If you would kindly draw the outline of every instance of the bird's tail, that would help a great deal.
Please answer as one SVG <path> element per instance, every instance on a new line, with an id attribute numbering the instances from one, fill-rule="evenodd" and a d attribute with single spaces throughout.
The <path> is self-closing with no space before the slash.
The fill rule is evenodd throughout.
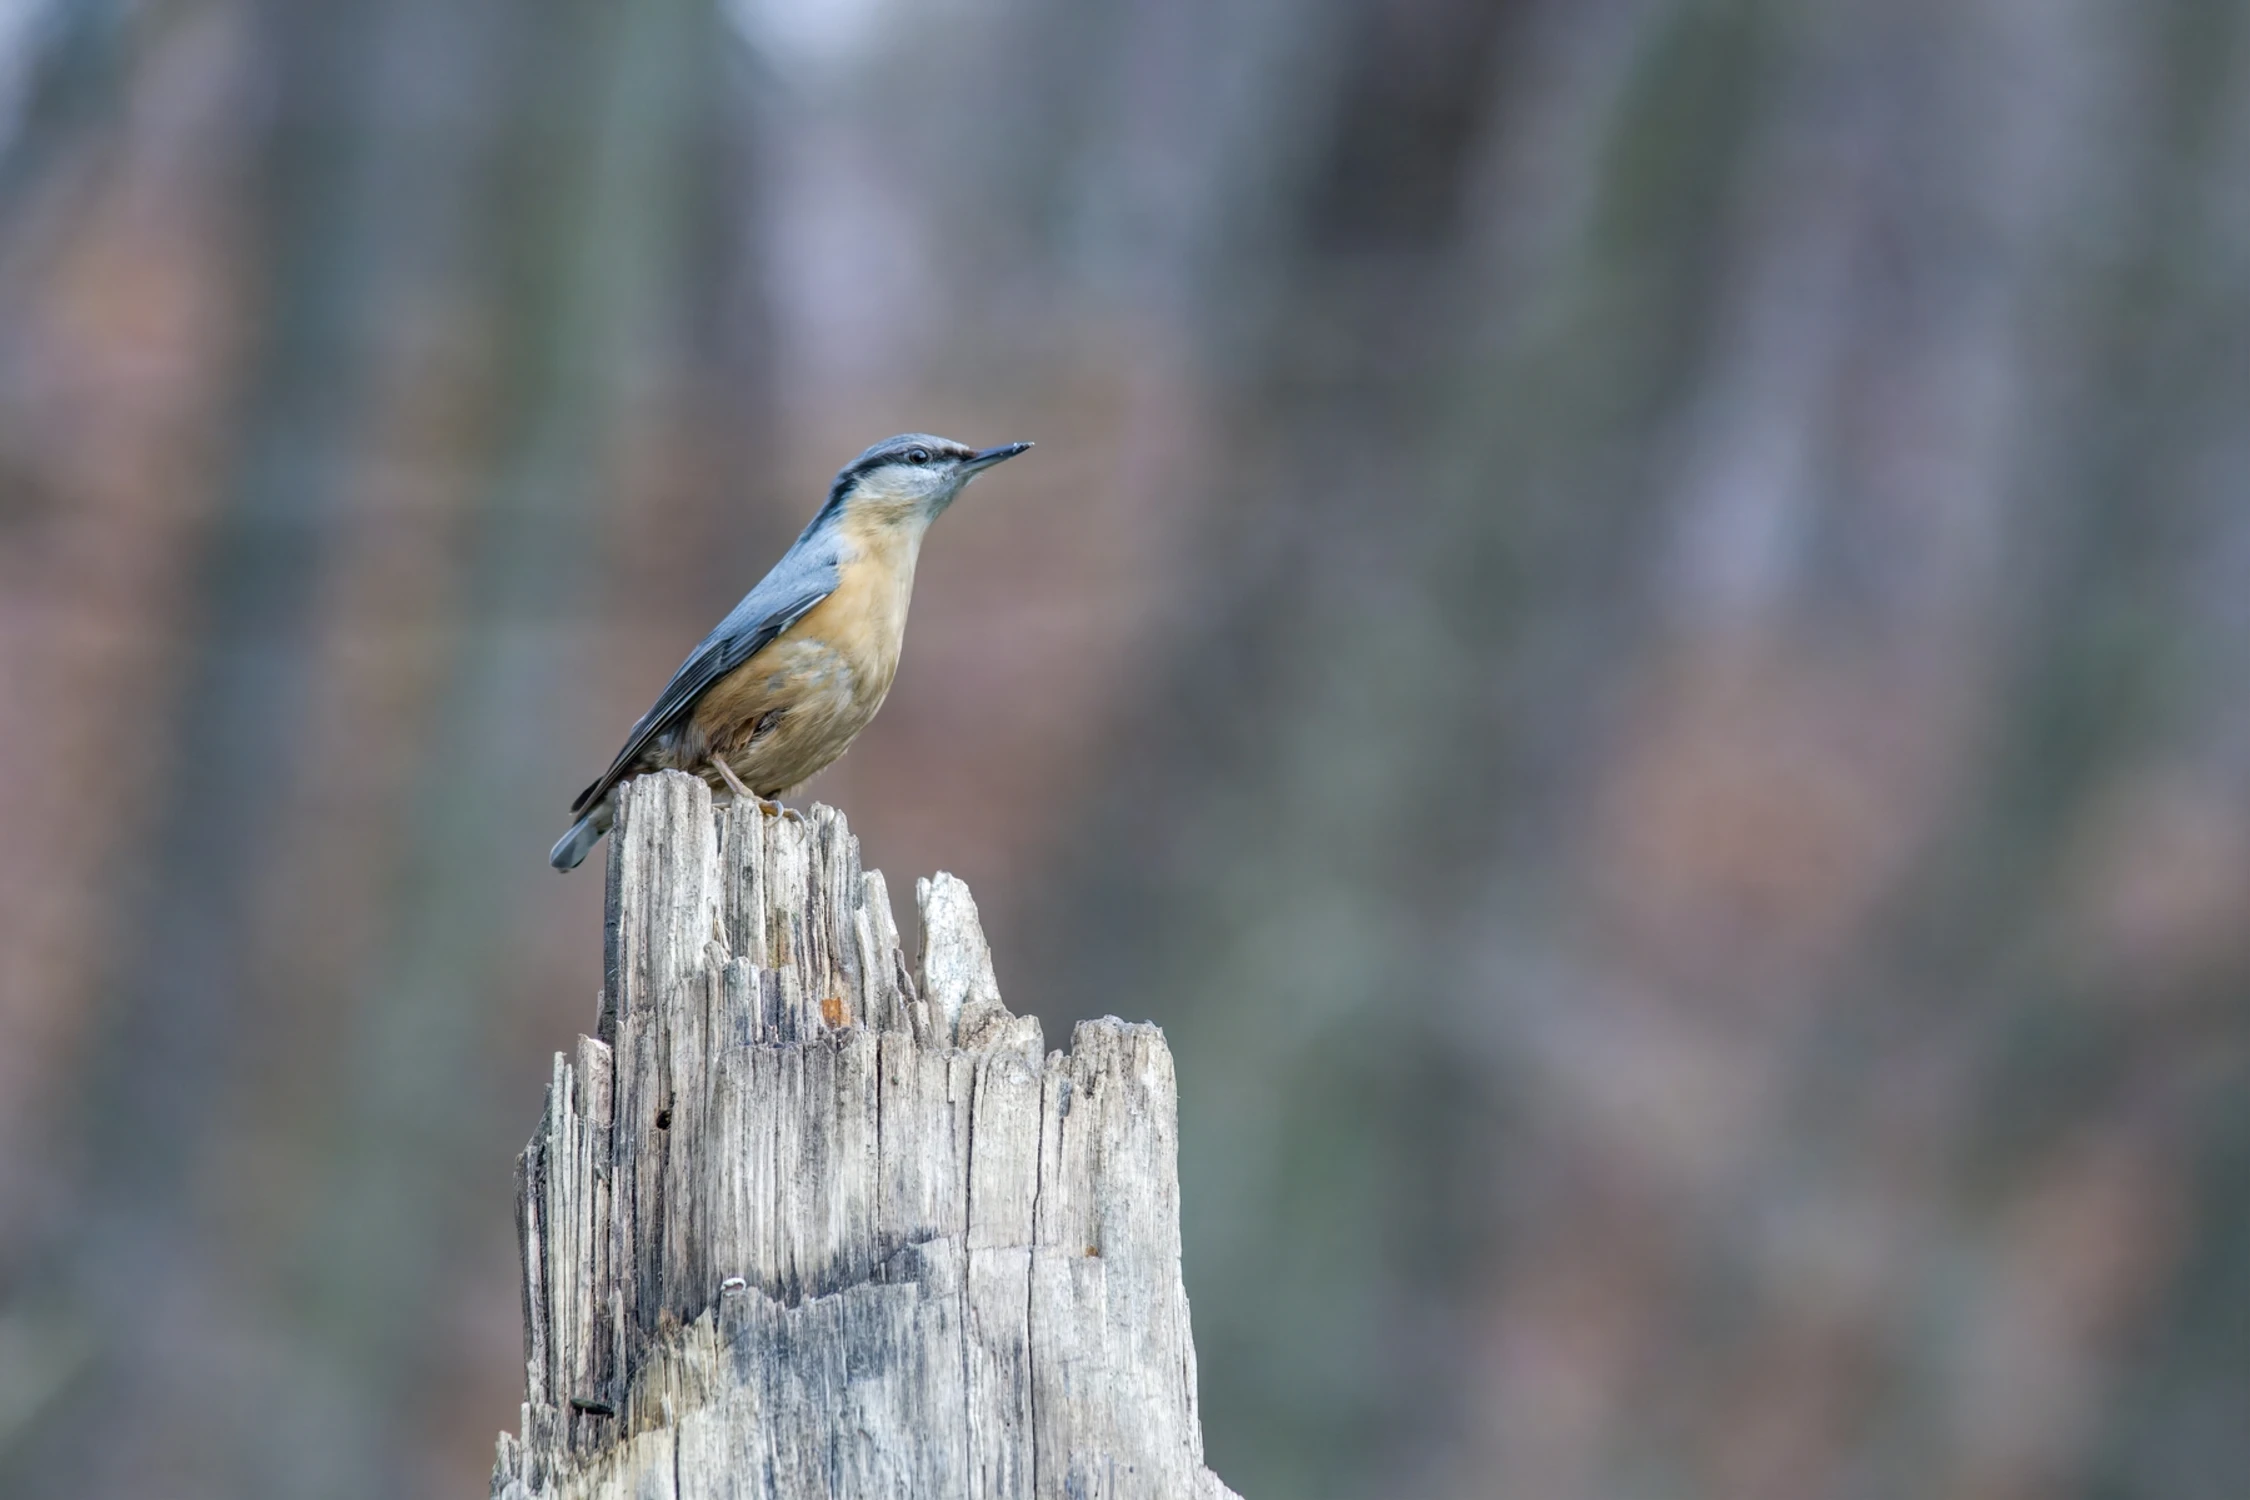
<path id="1" fill-rule="evenodd" d="M 568 870 L 577 867 L 592 848 L 610 828 L 614 820 L 614 803 L 607 797 L 574 822 L 550 852 L 550 863 L 556 870 Z"/>

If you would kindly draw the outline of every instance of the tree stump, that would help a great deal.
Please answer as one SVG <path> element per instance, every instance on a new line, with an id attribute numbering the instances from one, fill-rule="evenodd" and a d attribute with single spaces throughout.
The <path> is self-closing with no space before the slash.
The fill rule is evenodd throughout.
<path id="1" fill-rule="evenodd" d="M 716 810 L 701 780 L 667 772 L 628 784 L 612 831 L 600 1034 L 556 1059 L 543 1122 L 519 1162 L 527 1376 L 521 1435 L 501 1435 L 491 1493 L 500 1500 L 872 1497 L 1221 1500 L 1230 1493 L 1204 1466 L 1188 1308 L 1180 1273 L 1175 1083 L 1159 1030 L 1109 1019 L 1079 1025 L 1069 1053 L 1046 1053 L 1038 1020 L 1004 1008 L 968 888 L 948 874 L 918 883 L 923 952 L 911 972 L 902 957 L 882 875 L 864 870 L 842 816 L 821 806 L 803 823 L 739 805 Z"/>

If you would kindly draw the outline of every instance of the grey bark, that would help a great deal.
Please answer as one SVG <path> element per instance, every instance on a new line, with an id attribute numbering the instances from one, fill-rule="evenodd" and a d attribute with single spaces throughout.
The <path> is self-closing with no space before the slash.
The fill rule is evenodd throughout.
<path id="1" fill-rule="evenodd" d="M 528 1387 L 520 1435 L 501 1436 L 491 1493 L 502 1500 L 556 1497 L 1227 1497 L 1203 1464 L 1194 1357 L 1179 1259 L 1176 1102 L 1171 1058 L 1158 1030 L 1109 1018 L 1077 1027 L 1070 1053 L 1046 1053 L 1038 1020 L 1005 1009 L 968 889 L 948 874 L 917 883 L 924 944 L 914 972 L 902 958 L 882 875 L 864 870 L 841 815 L 820 806 L 806 823 L 713 804 L 701 781 L 669 772 L 630 783 L 612 836 L 602 1033 L 556 1059 L 544 1121 L 520 1161 Z"/>

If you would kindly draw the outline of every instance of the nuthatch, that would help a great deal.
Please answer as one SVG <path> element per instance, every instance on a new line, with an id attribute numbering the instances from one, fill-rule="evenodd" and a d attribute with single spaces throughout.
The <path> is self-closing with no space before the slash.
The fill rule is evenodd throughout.
<path id="1" fill-rule="evenodd" d="M 631 731 L 611 766 L 572 803 L 579 816 L 549 854 L 556 869 L 574 869 L 614 822 L 614 789 L 624 778 L 653 769 L 679 769 L 759 803 L 797 786 L 837 759 L 877 712 L 897 671 L 918 551 L 927 528 L 976 474 L 1033 446 L 1022 441 L 980 451 L 928 434 L 907 434 L 874 445 L 839 472 L 823 507 L 780 561 L 691 653 Z"/>

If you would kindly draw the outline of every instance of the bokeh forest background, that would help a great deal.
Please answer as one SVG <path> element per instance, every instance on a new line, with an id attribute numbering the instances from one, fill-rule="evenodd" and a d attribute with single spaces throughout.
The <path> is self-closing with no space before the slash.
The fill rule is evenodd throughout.
<path id="1" fill-rule="evenodd" d="M 811 793 L 844 806 L 895 889 L 940 866 L 972 882 L 1016 1010 L 1160 1020 L 1180 1059 L 1186 1259 L 1213 1467 L 1249 1498 L 2235 1500 L 2250 1458 L 2250 6 L 2204 0 L 3 0 L 0 58 L 0 1492 L 23 1499 L 380 1500 L 476 1494 L 523 1387 L 510 1179 L 554 1052 L 595 1019 L 602 876 L 545 867 L 566 806 L 679 658 L 795 534 L 844 458 L 902 428 L 1041 446 L 977 485 L 931 536 L 902 677 L 881 719 Z"/>

